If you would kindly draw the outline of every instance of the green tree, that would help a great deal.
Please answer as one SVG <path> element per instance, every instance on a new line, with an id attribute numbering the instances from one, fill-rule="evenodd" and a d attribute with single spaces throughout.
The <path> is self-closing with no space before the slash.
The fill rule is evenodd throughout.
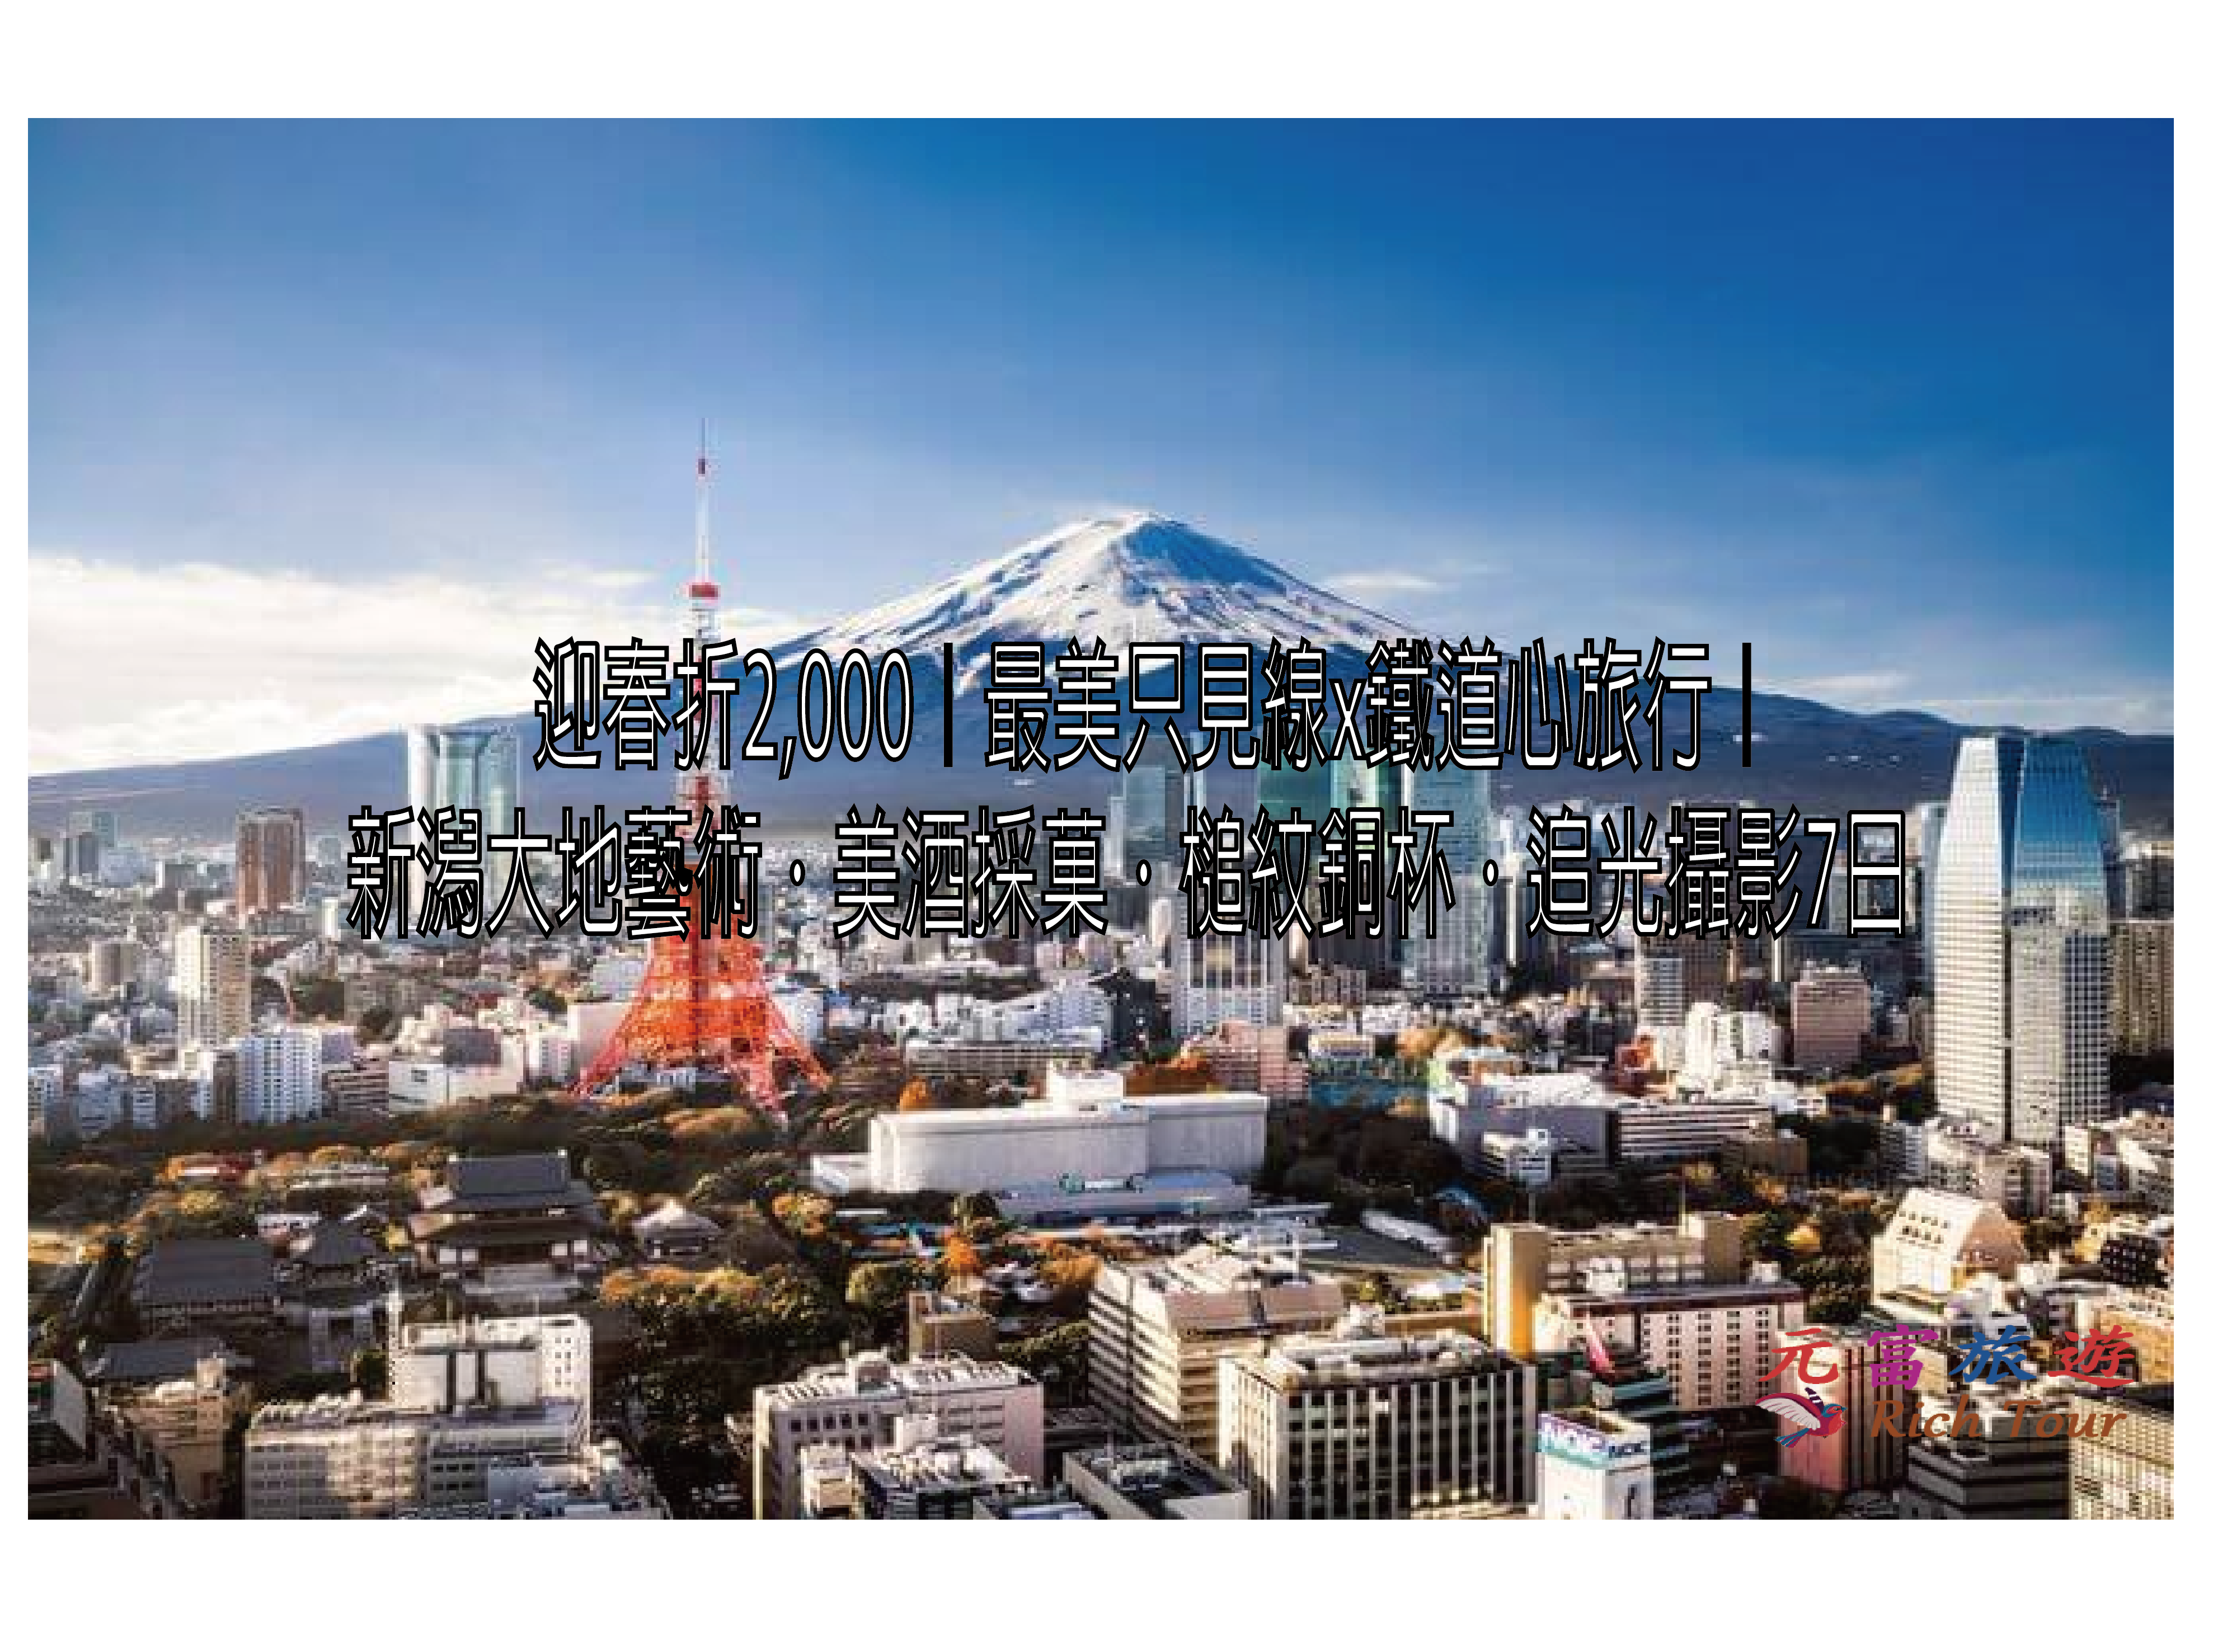
<path id="1" fill-rule="evenodd" d="M 1056 1402 L 1065 1403 L 1082 1398 L 1087 1379 L 1089 1328 L 1086 1320 L 1067 1322 L 1032 1336 L 1004 1345 L 1000 1350 L 1001 1356 L 1037 1378 Z"/>
<path id="2" fill-rule="evenodd" d="M 727 1267 L 697 1274 L 668 1268 L 623 1269 L 605 1280 L 603 1301 L 632 1315 L 639 1331 L 625 1370 L 648 1412 L 651 1432 L 663 1438 L 714 1444 L 723 1438 L 724 1417 L 747 1409 L 755 1388 L 791 1375 L 801 1366 L 833 1356 L 848 1325 L 843 1305 L 810 1270 L 794 1265 L 779 1265 L 755 1273 Z"/>
<path id="3" fill-rule="evenodd" d="M 907 1298 L 916 1284 L 913 1265 L 900 1261 L 871 1261 L 858 1264 L 850 1270 L 845 1293 L 846 1304 L 863 1320 L 868 1341 L 890 1340 L 901 1326 Z"/>

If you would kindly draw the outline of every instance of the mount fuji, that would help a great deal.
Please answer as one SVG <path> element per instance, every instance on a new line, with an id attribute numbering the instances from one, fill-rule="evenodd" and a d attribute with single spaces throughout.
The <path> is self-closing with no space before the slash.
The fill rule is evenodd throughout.
<path id="1" fill-rule="evenodd" d="M 1067 525 L 1002 556 L 976 564 L 916 594 L 874 608 L 796 640 L 775 654 L 786 665 L 810 648 L 937 656 L 945 642 L 953 644 L 959 692 L 974 688 L 996 642 L 1102 639 L 1115 652 L 1136 643 L 1196 641 L 1295 643 L 1304 639 L 1324 649 L 1364 657 L 1376 641 L 1411 634 L 1410 627 L 1303 582 L 1270 562 L 1162 515 L 1133 512 Z"/>
<path id="2" fill-rule="evenodd" d="M 1088 762 L 1022 781 L 982 766 L 988 724 L 980 691 L 993 644 L 1101 640 L 1117 654 L 1135 643 L 1305 641 L 1325 650 L 1337 672 L 1355 670 L 1377 641 L 1428 633 L 1317 588 L 1259 557 L 1162 515 L 1131 513 L 1072 524 L 925 588 L 802 635 L 771 651 L 782 678 L 764 735 L 775 742 L 795 729 L 798 663 L 807 650 L 903 651 L 912 670 L 914 723 L 910 753 L 900 762 L 798 762 L 785 779 L 772 762 L 737 764 L 731 789 L 770 826 L 825 829 L 854 803 L 864 812 L 1013 801 L 1017 782 L 1040 809 L 1085 802 L 1102 808 L 1116 777 Z M 1694 772 L 1530 770 L 1516 760 L 1499 775 L 1503 796 L 1517 803 L 1580 796 L 1658 809 L 1673 798 L 1752 800 L 1815 812 L 1898 807 L 1946 794 L 1961 726 L 1922 712 L 1852 713 L 1806 699 L 1757 692 L 1752 698 L 1753 767 L 1739 766 L 1737 678 L 1705 701 L 1701 768 Z M 51 827 L 73 807 L 112 806 L 131 832 L 225 836 L 238 808 L 265 803 L 302 806 L 317 831 L 336 830 L 348 813 L 398 806 L 405 788 L 400 730 L 345 743 L 243 757 L 39 776 L 29 786 L 32 825 Z M 2164 826 L 2173 816 L 2173 738 L 2082 728 L 2066 731 L 2085 749 L 2096 783 L 2119 797 L 2128 826 Z M 563 807 L 624 808 L 667 799 L 671 774 L 527 769 L 521 798 L 537 830 Z M 942 767 L 942 649 L 953 647 L 954 767 Z M 539 745 L 539 724 L 531 715 L 514 719 L 526 753 Z M 743 717 L 755 711 L 755 682 L 739 695 Z"/>

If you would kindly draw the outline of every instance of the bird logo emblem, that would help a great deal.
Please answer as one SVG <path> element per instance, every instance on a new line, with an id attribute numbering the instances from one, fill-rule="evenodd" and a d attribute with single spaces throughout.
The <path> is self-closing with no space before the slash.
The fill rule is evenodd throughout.
<path id="1" fill-rule="evenodd" d="M 1803 1394 L 1783 1390 L 1761 1395 L 1756 1403 L 1790 1426 L 1791 1432 L 1777 1436 L 1777 1444 L 1789 1445 L 1811 1432 L 1828 1438 L 1839 1431 L 1846 1422 L 1846 1407 L 1825 1400 L 1813 1389 Z"/>

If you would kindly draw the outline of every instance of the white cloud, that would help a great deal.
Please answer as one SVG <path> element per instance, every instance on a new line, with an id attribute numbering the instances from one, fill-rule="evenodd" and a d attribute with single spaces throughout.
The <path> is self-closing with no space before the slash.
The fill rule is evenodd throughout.
<path id="1" fill-rule="evenodd" d="M 31 773 L 207 758 L 310 745 L 382 732 L 405 724 L 521 711 L 531 706 L 534 641 L 576 636 L 603 641 L 678 636 L 680 603 L 626 596 L 648 577 L 596 577 L 547 567 L 502 569 L 470 582 L 445 575 L 398 574 L 346 579 L 195 563 L 141 568 L 35 552 L 30 560 Z M 808 616 L 747 608 L 725 614 L 727 630 L 746 646 L 784 641 L 818 622 Z"/>
<path id="2" fill-rule="evenodd" d="M 1782 679 L 1764 686 L 1771 691 L 1815 700 L 1845 710 L 1870 711 L 1902 708 L 1908 705 L 1911 682 L 1907 673 L 1898 670 L 1873 670 Z"/>
<path id="3" fill-rule="evenodd" d="M 1396 571 L 1364 571 L 1330 575 L 1320 582 L 1324 587 L 1360 602 L 1407 595 L 1427 595 L 1448 590 L 1446 582 L 1419 574 Z"/>

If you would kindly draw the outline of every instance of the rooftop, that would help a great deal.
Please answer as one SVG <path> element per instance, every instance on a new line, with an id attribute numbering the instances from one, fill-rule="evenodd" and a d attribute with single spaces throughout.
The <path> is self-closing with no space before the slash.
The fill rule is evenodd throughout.
<path id="1" fill-rule="evenodd" d="M 1300 1265 L 1286 1257 L 1260 1253 L 1241 1253 L 1203 1244 L 1166 1259 L 1123 1266 L 1128 1273 L 1165 1295 L 1182 1292 L 1224 1293 L 1305 1285 L 1320 1282 Z"/>
<path id="2" fill-rule="evenodd" d="M 384 1426 L 402 1427 L 436 1426 L 450 1433 L 477 1425 L 496 1426 L 511 1426 L 570 1431 L 580 1407 L 571 1399 L 549 1399 L 522 1406 L 461 1405 L 443 1409 L 399 1406 L 390 1400 L 368 1399 L 355 1391 L 344 1394 L 324 1394 L 307 1400 L 269 1402 L 254 1412 L 250 1434 L 264 1435 L 280 1431 Z"/>
<path id="3" fill-rule="evenodd" d="M 1070 1478 L 1079 1473 L 1100 1483 L 1145 1512 L 1158 1518 L 1171 1502 L 1228 1493 L 1234 1483 L 1202 1460 L 1178 1447 L 1163 1444 L 1120 1445 L 1069 1453 L 1066 1461 Z"/>
<path id="4" fill-rule="evenodd" d="M 168 1240 L 154 1245 L 140 1262 L 133 1288 L 134 1299 L 143 1307 L 157 1309 L 271 1298 L 274 1289 L 274 1268 L 271 1253 L 260 1241 L 252 1239 Z"/>
<path id="5" fill-rule="evenodd" d="M 378 1248 L 355 1229 L 342 1222 L 327 1220 L 318 1223 L 292 1253 L 294 1259 L 306 1266 L 319 1268 L 358 1267 L 378 1253 Z"/>
<path id="6" fill-rule="evenodd" d="M 842 1363 L 811 1368 L 792 1381 L 761 1387 L 757 1395 L 778 1406 L 807 1404 L 820 1400 L 866 1397 L 893 1398 L 913 1393 L 1001 1387 L 1031 1383 L 1034 1381 L 1016 1367 L 999 1362 L 978 1360 L 962 1354 L 944 1354 L 898 1361 L 881 1353 L 854 1355 Z"/>
<path id="7" fill-rule="evenodd" d="M 96 1384 L 156 1382 L 193 1375 L 200 1359 L 226 1353 L 224 1342 L 212 1335 L 150 1339 L 111 1344 L 88 1362 L 86 1368 L 86 1378 Z"/>
<path id="8" fill-rule="evenodd" d="M 1275 1343 L 1266 1355 L 1243 1361 L 1280 1387 L 1318 1387 L 1343 1383 L 1372 1383 L 1429 1378 L 1478 1368 L 1514 1368 L 1521 1362 L 1490 1348 L 1477 1338 L 1458 1331 L 1442 1330 L 1423 1336 L 1360 1335 L 1350 1325 L 1337 1331 L 1285 1337 Z"/>
<path id="9" fill-rule="evenodd" d="M 586 1183 L 572 1177 L 565 1154 L 555 1152 L 455 1158 L 448 1163 L 443 1185 L 426 1192 L 420 1200 L 424 1209 L 458 1214 L 520 1211 L 594 1204 L 594 1195 Z"/>
<path id="10" fill-rule="evenodd" d="M 669 1201 L 635 1222 L 635 1231 L 637 1235 L 654 1237 L 683 1234 L 716 1235 L 720 1230 L 717 1223 L 691 1210 L 679 1201 Z"/>
<path id="11" fill-rule="evenodd" d="M 976 1487 L 1003 1489 L 1024 1489 L 1027 1483 L 995 1451 L 964 1435 L 934 1438 L 853 1453 L 852 1461 L 858 1477 L 893 1488 L 914 1491 L 957 1489 Z"/>

